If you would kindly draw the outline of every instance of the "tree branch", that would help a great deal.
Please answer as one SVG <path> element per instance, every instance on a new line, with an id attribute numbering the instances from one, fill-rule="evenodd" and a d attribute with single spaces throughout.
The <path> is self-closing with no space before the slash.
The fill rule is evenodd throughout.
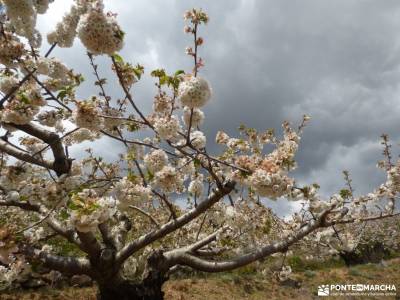
<path id="1" fill-rule="evenodd" d="M 140 208 L 136 206 L 130 205 L 129 207 L 137 211 L 143 215 L 149 218 L 153 224 L 157 227 L 161 227 L 160 226 L 156 220 L 155 220 L 153 216 L 152 216 L 148 213 Z"/>
<path id="2" fill-rule="evenodd" d="M 188 223 L 203 213 L 226 195 L 230 193 L 234 189 L 235 183 L 230 181 L 228 181 L 223 185 L 223 189 L 218 189 L 196 207 L 185 214 L 163 225 L 158 229 L 154 230 L 147 234 L 143 235 L 137 239 L 128 244 L 117 253 L 116 259 L 117 263 L 121 264 L 131 255 L 137 251 L 172 232 Z"/>
<path id="3" fill-rule="evenodd" d="M 66 257 L 50 254 L 42 250 L 36 249 L 30 246 L 26 246 L 22 248 L 23 253 L 32 259 L 37 259 L 44 263 L 44 265 L 52 269 L 60 271 L 65 273 L 72 274 L 84 274 L 91 275 L 92 273 L 90 264 L 89 260 L 82 258 Z"/>
<path id="4" fill-rule="evenodd" d="M 17 149 L 6 142 L 4 140 L 0 139 L 0 152 L 3 152 L 20 160 L 29 163 L 46 168 L 47 169 L 53 169 L 53 165 L 51 162 L 45 161 L 46 160 L 36 158 L 27 153 Z"/>
<path id="5" fill-rule="evenodd" d="M 77 239 L 76 232 L 72 230 L 68 230 L 55 219 L 48 216 L 46 220 L 47 225 L 55 232 L 61 236 L 65 238 L 70 242 L 77 245 L 78 247 L 82 249 L 82 246 L 79 240 Z M 21 202 L 6 200 L 0 200 L 0 206 L 17 207 L 21 208 L 21 209 L 29 211 L 33 211 L 46 216 L 49 212 L 46 207 L 35 204 L 32 204 L 28 202 Z"/>
<path id="6" fill-rule="evenodd" d="M 50 169 L 54 170 L 59 177 L 63 174 L 69 173 L 71 165 L 71 161 L 67 157 L 60 137 L 55 133 L 47 130 L 31 123 L 28 124 L 21 125 L 13 124 L 9 124 L 9 125 L 41 140 L 49 145 L 52 151 L 54 157 L 54 161 Z"/>
<path id="7" fill-rule="evenodd" d="M 112 234 L 110 229 L 107 223 L 101 223 L 103 224 L 99 224 L 98 227 L 101 233 L 103 242 L 107 246 L 115 249 L 117 244 L 113 235 Z"/>
<path id="8" fill-rule="evenodd" d="M 81 232 L 77 232 L 82 245 L 82 247 L 85 252 L 89 254 L 90 258 L 92 258 L 97 259 L 99 256 L 101 252 L 101 246 L 92 232 Z"/>
<path id="9" fill-rule="evenodd" d="M 288 247 L 318 228 L 325 226 L 325 220 L 330 210 L 327 210 L 319 215 L 316 219 L 311 221 L 292 236 L 288 237 L 285 241 L 275 242 L 238 257 L 231 260 L 217 262 L 205 260 L 188 253 L 187 251 L 181 249 L 169 251 L 164 254 L 171 267 L 177 264 L 181 265 L 185 265 L 204 272 L 218 272 L 229 271 L 244 266 L 274 253 L 286 251 Z"/>

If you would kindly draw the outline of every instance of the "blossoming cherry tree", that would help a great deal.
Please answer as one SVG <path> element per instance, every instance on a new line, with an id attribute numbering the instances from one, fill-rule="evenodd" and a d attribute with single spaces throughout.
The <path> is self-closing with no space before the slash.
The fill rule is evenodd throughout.
<path id="1" fill-rule="evenodd" d="M 185 13 L 186 26 L 184 30 L 194 41 L 185 53 L 193 60 L 193 69 L 169 74 L 163 69 L 153 70 L 150 74 L 155 80 L 155 94 L 152 112 L 146 115 L 140 107 L 140 101 L 134 98 L 135 86 L 145 72 L 143 66 L 126 62 L 117 52 L 123 48 L 124 33 L 118 24 L 116 14 L 106 12 L 102 0 L 75 0 L 69 11 L 47 36 L 50 48 L 44 55 L 40 55 L 41 34 L 36 28 L 37 14 L 45 14 L 52 0 L 1 0 L 0 37 L 0 131 L 0 207 L 0 282 L 6 286 L 33 264 L 38 262 L 51 269 L 67 274 L 87 274 L 99 285 L 99 299 L 163 299 L 162 285 L 175 270 L 186 267 L 205 272 L 220 272 L 236 269 L 276 253 L 284 253 L 295 243 L 314 232 L 340 224 L 373 220 L 396 215 L 395 200 L 400 190 L 400 163 L 392 161 L 389 151 L 381 167 L 388 173 L 386 182 L 366 196 L 353 196 L 343 193 L 324 199 L 318 193 L 318 185 L 299 186 L 289 173 L 296 168 L 295 157 L 308 116 L 304 117 L 298 129 L 284 121 L 282 138 L 271 130 L 261 131 L 243 126 L 239 127 L 239 137 L 231 137 L 220 130 L 214 140 L 219 145 L 220 153 L 211 153 L 206 147 L 214 141 L 200 129 L 206 120 L 203 107 L 216 101 L 209 82 L 200 75 L 205 62 L 198 53 L 205 40 L 199 36 L 199 27 L 209 21 L 207 14 L 197 8 Z M 77 37 L 87 50 L 88 62 L 96 79 L 93 86 L 93 96 L 83 100 L 76 91 L 83 78 L 51 54 L 56 47 L 69 48 Z M 119 142 L 122 150 L 117 161 L 107 161 L 90 148 L 75 157 L 70 157 L 71 149 L 84 142 L 95 146 L 100 139 Z M 274 200 L 279 198 L 302 202 L 302 209 L 290 219 L 280 220 L 268 206 L 266 199 Z M 108 93 L 107 79 L 102 77 L 95 59 L 100 55 L 107 56 L 120 87 L 120 97 L 111 97 Z M 282 266 L 282 277 L 291 270 L 289 266 Z M 186 203 L 177 206 L 177 199 Z"/>

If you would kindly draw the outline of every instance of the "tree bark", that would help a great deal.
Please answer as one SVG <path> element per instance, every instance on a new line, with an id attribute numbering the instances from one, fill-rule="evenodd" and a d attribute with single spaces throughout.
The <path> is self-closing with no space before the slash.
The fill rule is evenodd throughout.
<path id="1" fill-rule="evenodd" d="M 164 300 L 164 293 L 162 290 L 162 286 L 166 279 L 165 277 L 160 275 L 155 277 L 147 278 L 141 282 L 132 282 L 128 280 L 125 280 L 117 282 L 98 282 L 98 290 L 97 300 Z"/>

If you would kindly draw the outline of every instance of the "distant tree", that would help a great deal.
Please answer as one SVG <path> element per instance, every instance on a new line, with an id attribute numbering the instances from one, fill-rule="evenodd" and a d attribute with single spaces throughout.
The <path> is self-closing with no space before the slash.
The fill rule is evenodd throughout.
<path id="1" fill-rule="evenodd" d="M 295 156 L 303 129 L 310 117 L 306 116 L 296 130 L 287 122 L 283 122 L 283 135 L 280 139 L 273 130 L 259 131 L 241 125 L 238 138 L 230 137 L 221 130 L 215 140 L 222 150 L 220 154 L 215 155 L 206 150 L 206 136 L 200 129 L 204 121 L 203 106 L 213 101 L 210 83 L 198 75 L 205 62 L 199 55 L 199 47 L 205 42 L 199 35 L 199 27 L 210 20 L 204 11 L 194 8 L 183 15 L 188 23 L 184 30 L 193 40 L 193 46 L 186 48 L 186 54 L 195 62 L 190 74 L 180 70 L 171 75 L 162 69 L 152 71 L 156 88 L 152 113 L 145 114 L 133 96 L 135 85 L 143 76 L 144 67 L 126 62 L 117 52 L 123 48 L 124 33 L 117 22 L 115 14 L 104 12 L 102 0 L 76 0 L 70 10 L 47 37 L 51 47 L 43 57 L 39 52 L 42 35 L 35 29 L 37 15 L 46 13 L 50 0 L 1 0 L 0 49 L 0 120 L 1 124 L 0 153 L 0 203 L 1 209 L 0 252 L 0 280 L 5 284 L 10 282 L 32 263 L 40 262 L 49 268 L 68 274 L 86 274 L 98 283 L 100 299 L 163 299 L 162 286 L 172 272 L 182 266 L 205 272 L 221 272 L 236 269 L 276 253 L 285 252 L 294 244 L 313 232 L 336 225 L 379 219 L 396 215 L 394 203 L 400 189 L 400 163 L 392 162 L 388 142 L 385 147 L 387 161 L 380 165 L 387 171 L 387 181 L 369 195 L 356 197 L 349 189 L 324 200 L 318 194 L 318 185 L 298 186 L 288 173 L 296 167 Z M 55 47 L 71 47 L 77 36 L 88 51 L 88 61 L 96 78 L 94 85 L 97 95 L 83 101 L 75 92 L 84 78 L 50 55 Z M 107 161 L 90 148 L 75 158 L 69 155 L 70 149 L 83 142 L 92 142 L 92 148 L 97 148 L 99 138 L 117 140 L 125 149 L 117 161 Z M 273 199 L 281 198 L 303 202 L 302 210 L 287 220 L 278 219 L 265 204 L 264 198 Z M 102 77 L 95 61 L 97 55 L 106 55 L 121 87 L 122 96 L 116 100 L 107 93 L 107 79 Z M 55 245 L 60 238 L 71 249 L 69 257 Z M 178 207 L 175 199 L 188 202 Z"/>

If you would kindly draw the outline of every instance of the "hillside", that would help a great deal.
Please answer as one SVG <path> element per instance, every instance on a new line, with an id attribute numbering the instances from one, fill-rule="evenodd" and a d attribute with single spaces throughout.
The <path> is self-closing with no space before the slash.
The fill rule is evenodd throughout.
<path id="1" fill-rule="evenodd" d="M 365 297 L 361 299 L 399 299 L 400 279 L 400 257 L 386 261 L 382 264 L 371 264 L 361 265 L 349 268 L 343 267 L 329 267 L 316 270 L 307 269 L 295 271 L 292 278 L 300 283 L 300 287 L 283 286 L 271 278 L 260 273 L 240 272 L 228 273 L 181 279 L 173 279 L 166 283 L 164 289 L 167 300 L 225 300 L 248 299 L 256 300 L 271 299 L 321 299 L 316 296 L 318 286 L 324 284 L 393 284 L 397 286 L 397 297 Z M 44 289 L 36 291 L 4 293 L 0 296 L 1 300 L 34 300 L 59 299 L 88 300 L 95 299 L 96 288 L 68 288 L 63 290 L 51 289 Z M 353 299 L 340 297 L 340 299 Z M 327 299 L 335 299 L 334 296 Z"/>

